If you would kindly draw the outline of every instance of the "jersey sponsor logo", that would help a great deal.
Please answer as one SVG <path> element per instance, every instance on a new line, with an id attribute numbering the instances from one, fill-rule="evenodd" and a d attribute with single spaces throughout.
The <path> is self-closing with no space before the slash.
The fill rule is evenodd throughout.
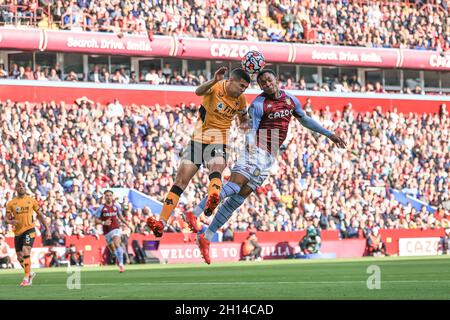
<path id="1" fill-rule="evenodd" d="M 106 206 L 102 211 L 102 215 L 105 217 L 112 217 L 116 216 L 118 211 L 117 207 L 107 208 Z"/>
<path id="2" fill-rule="evenodd" d="M 216 113 L 222 114 L 220 115 L 223 116 L 230 118 L 231 121 L 232 119 L 232 118 L 237 112 L 237 110 L 229 106 L 222 104 L 224 103 L 219 103 L 214 111 Z"/>
<path id="3" fill-rule="evenodd" d="M 16 214 L 21 214 L 30 212 L 29 211 L 29 207 L 27 206 L 25 207 L 17 207 L 15 208 Z"/>
<path id="4" fill-rule="evenodd" d="M 213 57 L 229 57 L 234 58 L 243 57 L 248 51 L 253 50 L 258 51 L 258 47 L 253 45 L 248 46 L 246 45 L 235 44 L 221 43 L 215 43 L 217 44 L 212 44 L 210 48 L 210 52 Z"/>
<path id="5" fill-rule="evenodd" d="M 103 212 L 103 216 L 106 217 L 112 217 L 117 215 L 117 213 L 115 212 Z"/>
<path id="6" fill-rule="evenodd" d="M 275 119 L 284 117 L 289 116 L 291 116 L 293 114 L 293 110 L 291 109 L 289 110 L 285 109 L 287 110 L 283 110 L 271 113 L 268 116 L 269 119 Z"/>
<path id="7" fill-rule="evenodd" d="M 171 199 L 166 199 L 165 202 L 166 205 L 173 205 L 173 200 Z"/>

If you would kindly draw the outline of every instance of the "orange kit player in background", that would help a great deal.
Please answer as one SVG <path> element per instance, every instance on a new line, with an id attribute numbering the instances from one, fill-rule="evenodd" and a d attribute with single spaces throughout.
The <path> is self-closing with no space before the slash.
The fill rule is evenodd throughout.
<path id="1" fill-rule="evenodd" d="M 15 190 L 18 195 L 6 204 L 6 222 L 14 225 L 14 229 L 15 237 L 14 242 L 18 260 L 24 270 L 25 275 L 20 286 L 28 286 L 32 285 L 32 281 L 36 274 L 31 271 L 31 261 L 30 256 L 35 237 L 35 221 L 33 213 L 36 212 L 38 218 L 41 224 L 45 226 L 46 234 L 46 239 L 50 239 L 51 235 L 49 231 L 49 227 L 46 223 L 45 218 L 39 207 L 38 202 L 33 198 L 27 195 L 26 194 L 26 184 L 22 181 L 18 181 Z"/>
<path id="2" fill-rule="evenodd" d="M 205 215 L 211 215 L 219 203 L 219 197 L 222 187 L 222 173 L 226 166 L 227 155 L 226 151 L 227 137 L 231 124 L 236 115 L 239 117 L 239 124 L 247 123 L 246 99 L 243 94 L 250 84 L 251 78 L 243 69 L 236 69 L 232 71 L 228 80 L 224 80 L 224 75 L 228 68 L 222 67 L 215 72 L 213 79 L 199 86 L 195 91 L 196 95 L 203 97 L 198 119 L 190 142 L 184 151 L 174 184 L 165 198 L 159 221 L 150 216 L 147 221 L 147 225 L 157 237 L 161 237 L 168 220 L 178 203 L 179 199 L 191 180 L 204 163 L 209 170 L 208 200 L 205 209 Z M 196 219 L 192 212 L 187 212 L 185 219 Z"/>

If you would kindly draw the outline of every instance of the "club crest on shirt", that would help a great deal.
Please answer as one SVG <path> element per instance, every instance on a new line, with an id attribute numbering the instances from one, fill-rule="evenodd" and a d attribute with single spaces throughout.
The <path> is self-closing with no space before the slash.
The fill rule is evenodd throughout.
<path id="1" fill-rule="evenodd" d="M 219 111 L 222 111 L 224 107 L 224 105 L 221 101 L 218 105 L 217 103 L 216 109 Z"/>
<path id="2" fill-rule="evenodd" d="M 258 177 L 260 174 L 260 169 L 256 168 L 253 172 L 253 176 Z"/>
<path id="3" fill-rule="evenodd" d="M 15 210 L 18 214 L 20 211 L 20 207 L 16 207 Z"/>
<path id="4" fill-rule="evenodd" d="M 291 105 L 291 100 L 292 99 L 288 98 L 287 97 L 286 102 L 287 105 Z"/>
<path id="5" fill-rule="evenodd" d="M 267 107 L 268 108 L 272 108 L 272 104 L 268 104 Z"/>

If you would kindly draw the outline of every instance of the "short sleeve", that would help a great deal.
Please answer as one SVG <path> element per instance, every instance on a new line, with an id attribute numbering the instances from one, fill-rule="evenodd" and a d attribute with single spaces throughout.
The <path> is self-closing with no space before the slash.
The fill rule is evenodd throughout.
<path id="1" fill-rule="evenodd" d="M 222 81 L 220 81 L 218 82 L 211 87 L 204 95 L 205 96 L 209 96 L 216 92 L 220 89 L 220 85 L 222 84 Z"/>
<path id="2" fill-rule="evenodd" d="M 121 206 L 116 204 L 117 205 L 115 205 L 118 211 L 119 216 L 120 215 L 124 215 L 123 214 Z"/>
<path id="3" fill-rule="evenodd" d="M 93 212 L 93 216 L 96 218 L 100 218 L 101 217 L 101 213 L 103 209 L 103 207 L 105 206 L 101 205 Z"/>

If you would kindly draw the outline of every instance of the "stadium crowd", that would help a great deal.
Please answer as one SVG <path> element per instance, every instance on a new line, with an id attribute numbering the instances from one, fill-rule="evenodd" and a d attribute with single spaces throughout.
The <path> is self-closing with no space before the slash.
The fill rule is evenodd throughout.
<path id="1" fill-rule="evenodd" d="M 193 0 L 157 0 L 153 1 L 121 0 L 2 0 L 0 21 L 7 24 L 16 23 L 31 23 L 35 17 L 39 19 L 46 15 L 61 29 L 124 33 L 149 34 L 150 38 L 155 34 L 175 34 L 182 36 L 235 39 L 254 41 L 298 42 L 375 47 L 396 47 L 420 49 L 448 50 L 450 45 L 450 33 L 448 21 L 449 9 L 448 0 L 426 1 L 400 1 L 396 2 L 319 0 L 209 0 L 205 1 Z"/>
<path id="2" fill-rule="evenodd" d="M 304 105 L 305 110 L 330 130 L 336 130 L 348 143 L 348 151 L 334 148 L 327 139 L 315 136 L 293 120 L 285 147 L 266 184 L 250 197 L 223 231 L 225 235 L 238 231 L 304 230 L 311 224 L 327 230 L 340 230 L 342 237 L 355 237 L 365 234 L 374 227 L 389 228 L 434 228 L 450 226 L 450 147 L 449 138 L 450 118 L 445 105 L 435 115 L 402 114 L 395 111 L 383 112 L 378 108 L 372 112 L 354 113 L 350 103 L 340 112 L 331 113 L 328 108 L 315 110 L 312 100 Z M 116 100 L 105 106 L 81 97 L 71 106 L 63 102 L 17 103 L 10 100 L 0 102 L 0 134 L 2 142 L 0 146 L 0 233 L 8 237 L 13 236 L 12 227 L 6 224 L 4 218 L 6 202 L 12 198 L 15 184 L 19 178 L 26 182 L 30 191 L 38 200 L 51 228 L 54 245 L 63 244 L 66 235 L 100 235 L 102 230 L 89 215 L 101 204 L 102 188 L 113 187 L 134 188 L 158 200 L 163 200 L 173 181 L 181 152 L 188 141 L 196 119 L 196 106 L 183 104 L 165 108 L 158 106 L 123 106 Z M 201 169 L 180 199 L 180 204 L 170 221 L 169 232 L 189 231 L 181 216 L 184 211 L 192 209 L 206 193 L 208 171 Z M 148 209 L 136 209 L 126 200 L 122 205 L 126 219 L 133 229 L 125 232 L 149 233 L 144 220 L 153 213 Z M 390 187 L 400 190 L 438 208 L 435 213 L 428 212 L 424 206 L 421 210 L 399 204 L 390 193 Z M 234 125 L 231 131 L 230 167 L 235 162 L 242 135 Z M 224 177 L 231 173 L 227 168 Z"/>

